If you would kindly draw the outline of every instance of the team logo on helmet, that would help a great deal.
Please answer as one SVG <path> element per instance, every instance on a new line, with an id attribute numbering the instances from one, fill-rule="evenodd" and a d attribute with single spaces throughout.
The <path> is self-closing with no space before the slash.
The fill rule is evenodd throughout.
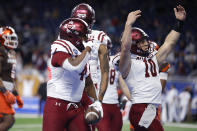
<path id="1" fill-rule="evenodd" d="M 73 8 L 71 15 L 72 18 L 78 18 L 82 19 L 86 21 L 90 29 L 92 27 L 95 22 L 95 12 L 93 8 L 89 5 L 84 3 L 82 3 Z"/>
<path id="2" fill-rule="evenodd" d="M 8 26 L 4 27 L 1 27 L 0 30 L 0 43 L 5 46 L 9 48 L 13 49 L 17 48 L 18 44 L 18 38 L 17 34 L 16 34 L 14 29 L 12 27 Z"/>

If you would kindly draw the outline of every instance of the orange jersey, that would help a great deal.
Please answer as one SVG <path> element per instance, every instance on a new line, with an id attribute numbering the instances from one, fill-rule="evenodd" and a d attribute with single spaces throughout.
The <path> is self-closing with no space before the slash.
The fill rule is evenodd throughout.
<path id="1" fill-rule="evenodd" d="M 0 114 L 15 114 L 14 108 L 13 108 L 12 104 L 10 104 L 7 102 L 5 97 L 3 93 L 1 91 L 0 94 Z"/>

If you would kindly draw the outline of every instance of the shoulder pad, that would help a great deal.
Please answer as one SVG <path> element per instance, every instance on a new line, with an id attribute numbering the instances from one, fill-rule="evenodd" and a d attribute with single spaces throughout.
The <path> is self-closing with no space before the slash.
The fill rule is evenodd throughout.
<path id="1" fill-rule="evenodd" d="M 108 41 L 109 38 L 105 32 L 96 30 L 92 30 L 92 33 L 89 35 L 90 39 L 93 39 L 93 43 L 94 42 L 102 44 L 107 45 Z"/>
<path id="2" fill-rule="evenodd" d="M 58 52 L 60 51 L 63 52 L 71 54 L 73 54 L 71 47 L 69 43 L 63 40 L 56 40 L 56 42 L 55 40 L 51 46 L 51 53 Z"/>
<path id="3" fill-rule="evenodd" d="M 117 68 L 118 66 L 119 68 L 120 55 L 120 53 L 119 53 L 114 56 L 109 58 L 112 59 L 112 65 Z"/>

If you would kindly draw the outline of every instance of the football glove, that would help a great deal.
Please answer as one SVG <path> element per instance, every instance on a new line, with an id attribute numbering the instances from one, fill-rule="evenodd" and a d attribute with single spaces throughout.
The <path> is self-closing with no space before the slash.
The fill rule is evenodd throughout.
<path id="1" fill-rule="evenodd" d="M 101 102 L 98 100 L 95 101 L 95 102 L 88 106 L 90 107 L 94 107 L 97 111 L 101 113 L 101 119 L 103 116 L 103 110 Z"/>

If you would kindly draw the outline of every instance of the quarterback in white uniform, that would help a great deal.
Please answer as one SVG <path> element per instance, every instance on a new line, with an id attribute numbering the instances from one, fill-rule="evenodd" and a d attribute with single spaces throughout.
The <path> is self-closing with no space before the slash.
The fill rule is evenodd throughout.
<path id="1" fill-rule="evenodd" d="M 166 58 L 171 51 L 173 46 L 175 45 L 179 38 L 183 27 L 183 22 L 186 17 L 186 13 L 184 8 L 180 5 L 174 8 L 174 13 L 178 22 L 167 36 L 163 45 L 159 49 L 158 51 L 151 49 L 148 40 L 148 35 L 142 30 L 138 28 L 133 28 L 132 26 L 136 19 L 141 16 L 141 11 L 139 10 L 129 13 L 125 26 L 125 29 L 121 41 L 122 42 L 121 49 L 121 54 L 119 68 L 120 66 L 120 71 L 123 77 L 126 81 L 129 87 L 131 94 L 132 98 L 131 100 L 133 104 L 131 108 L 129 118 L 131 123 L 134 127 L 135 131 L 141 130 L 154 131 L 163 131 L 163 128 L 159 120 L 157 119 L 156 114 L 158 105 L 161 103 L 161 93 L 162 89 L 160 81 L 159 72 L 159 66 Z"/>

